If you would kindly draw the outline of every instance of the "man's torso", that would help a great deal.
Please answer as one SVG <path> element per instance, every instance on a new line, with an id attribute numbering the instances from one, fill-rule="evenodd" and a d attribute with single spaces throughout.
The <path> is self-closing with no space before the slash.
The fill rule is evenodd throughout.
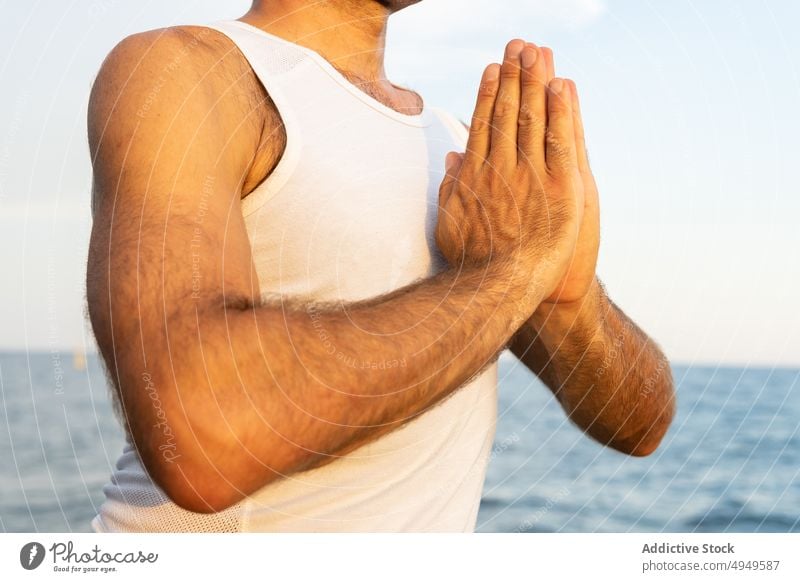
<path id="1" fill-rule="evenodd" d="M 218 52 L 237 55 L 227 70 L 231 86 L 242 93 L 244 122 L 260 124 L 259 141 L 252 144 L 253 162 L 243 181 L 242 208 L 262 296 L 345 303 L 375 297 L 432 275 L 445 267 L 433 239 L 445 153 L 464 149 L 465 131 L 452 116 L 425 106 L 417 115 L 405 115 L 360 90 L 312 53 L 237 23 L 219 25 L 236 40 L 236 46 L 221 34 L 197 27 L 189 31 Z M 460 531 L 473 529 L 494 434 L 496 411 L 496 366 L 492 366 L 445 401 L 390 434 L 324 466 L 284 478 L 220 514 L 200 516 L 174 506 L 147 477 L 133 449 L 127 448 L 106 491 L 107 500 L 93 526 L 99 530 L 144 531 Z M 415 364 L 406 358 L 377 362 L 342 345 L 322 327 L 316 334 L 329 353 L 331 365 L 378 368 Z"/>

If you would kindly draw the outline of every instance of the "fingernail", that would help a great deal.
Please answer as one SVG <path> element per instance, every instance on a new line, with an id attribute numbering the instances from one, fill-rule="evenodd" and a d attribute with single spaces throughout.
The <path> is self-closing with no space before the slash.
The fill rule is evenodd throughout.
<path id="1" fill-rule="evenodd" d="M 506 60 L 510 60 L 518 57 L 520 53 L 525 45 L 525 42 L 519 39 L 515 39 L 508 44 L 506 48 L 506 52 L 505 56 Z"/>
<path id="2" fill-rule="evenodd" d="M 563 83 L 561 79 L 555 78 L 550 82 L 549 87 L 553 93 L 558 94 L 562 91 L 563 87 Z"/>
<path id="3" fill-rule="evenodd" d="M 447 153 L 445 160 L 445 165 L 446 171 L 448 171 L 455 165 L 456 157 L 457 159 L 457 155 L 456 153 L 451 151 Z"/>
<path id="4" fill-rule="evenodd" d="M 537 53 L 539 52 L 533 49 L 529 45 L 521 54 L 521 62 L 523 67 L 528 68 L 533 66 L 537 59 Z"/>
<path id="5" fill-rule="evenodd" d="M 499 77 L 499 67 L 492 65 L 488 67 L 486 71 L 486 77 L 485 77 L 487 81 L 496 81 Z"/>

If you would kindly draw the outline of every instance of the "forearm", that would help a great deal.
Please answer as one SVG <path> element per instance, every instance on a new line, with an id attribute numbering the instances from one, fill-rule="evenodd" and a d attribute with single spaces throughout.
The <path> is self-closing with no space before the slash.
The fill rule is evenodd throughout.
<path id="1" fill-rule="evenodd" d="M 669 426 L 674 412 L 674 396 L 669 362 L 656 344 L 606 296 L 597 280 L 583 301 L 562 305 L 544 303 L 522 327 L 512 343 L 512 348 L 519 358 L 547 384 L 572 420 L 596 440 L 629 454 L 644 455 L 655 449 Z"/>
<path id="2" fill-rule="evenodd" d="M 196 317 L 188 312 L 172 318 L 170 343 L 181 355 L 162 369 L 161 378 L 173 395 L 170 408 L 184 457 L 176 463 L 153 462 L 163 483 L 188 474 L 200 479 L 214 474 L 221 500 L 209 500 L 215 510 L 279 477 L 323 464 L 401 426 L 438 403 L 493 361 L 510 339 L 521 304 L 530 305 L 526 287 L 510 277 L 475 269 L 446 273 L 380 298 L 347 306 L 330 306 L 295 303 L 221 309 L 207 308 Z M 147 433 L 152 423 L 142 422 L 139 428 Z"/>

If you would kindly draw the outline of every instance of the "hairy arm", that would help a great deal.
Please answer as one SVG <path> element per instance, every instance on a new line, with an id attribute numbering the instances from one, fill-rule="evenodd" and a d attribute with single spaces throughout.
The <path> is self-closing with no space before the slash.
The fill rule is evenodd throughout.
<path id="1" fill-rule="evenodd" d="M 89 108 L 89 135 L 94 171 L 94 217 L 87 277 L 89 311 L 96 338 L 120 397 L 130 432 L 148 473 L 177 504 L 194 511 L 219 511 L 277 478 L 320 465 L 398 427 L 441 401 L 491 362 L 512 337 L 511 320 L 530 316 L 542 297 L 529 293 L 528 282 L 516 275 L 511 260 L 453 269 L 380 298 L 349 305 L 316 305 L 294 301 L 262 302 L 239 201 L 256 152 L 264 138 L 263 107 L 241 96 L 257 93 L 251 73 L 220 38 L 195 30 L 151 32 L 128 39 L 110 54 L 95 83 Z M 376 365 L 358 369 L 337 360 L 330 352 L 331 342 L 344 354 Z"/>
<path id="2" fill-rule="evenodd" d="M 570 265 L 557 287 L 539 306 L 533 315 L 520 326 L 509 347 L 515 355 L 551 389 L 571 419 L 588 434 L 600 442 L 631 455 L 648 455 L 658 446 L 674 416 L 674 391 L 669 362 L 655 343 L 609 299 L 595 275 L 595 270 L 599 245 L 599 195 L 589 166 L 577 88 L 574 82 L 567 79 L 578 176 L 584 194 L 583 216 L 575 246 L 571 250 Z M 535 55 L 528 75 L 534 87 L 545 88 L 555 77 L 553 54 L 550 49 L 528 43 L 525 51 Z M 564 100 L 542 91 L 542 98 L 526 100 L 528 120 L 541 133 L 536 140 L 547 141 L 545 134 L 552 100 Z M 525 163 L 534 163 L 526 157 Z"/>
<path id="3" fill-rule="evenodd" d="M 674 415 L 674 396 L 669 362 L 655 343 L 608 298 L 597 279 L 583 300 L 565 304 L 542 303 L 535 313 L 522 327 L 511 343 L 512 351 L 550 388 L 572 421 L 596 440 L 627 454 L 641 456 L 649 454 L 657 448 Z"/>
<path id="4" fill-rule="evenodd" d="M 599 193 L 589 165 L 577 87 L 569 80 L 579 177 L 584 193 L 584 208 L 580 230 L 567 271 L 554 293 L 543 301 L 529 320 L 523 324 L 511 344 L 512 351 L 551 389 L 570 418 L 591 437 L 624 453 L 640 456 L 655 451 L 674 417 L 675 398 L 669 362 L 656 344 L 608 298 L 595 273 L 599 244 Z M 541 47 L 534 68 L 534 75 L 543 85 L 555 76 L 552 50 Z M 532 109 L 533 117 L 543 119 L 548 114 L 542 107 Z"/>
<path id="5" fill-rule="evenodd" d="M 557 94 L 543 91 L 554 79 L 553 53 L 550 49 L 527 43 L 524 51 L 534 58 L 523 77 L 531 97 L 523 100 L 528 128 L 535 142 L 568 144 L 574 153 L 575 175 L 571 178 L 583 192 L 583 210 L 578 236 L 568 253 L 569 266 L 554 290 L 540 303 L 534 314 L 521 324 L 510 345 L 515 355 L 551 389 L 570 418 L 582 429 L 598 441 L 631 455 L 647 455 L 658 446 L 674 415 L 674 396 L 669 363 L 656 344 L 607 297 L 595 275 L 595 269 L 599 244 L 599 202 L 597 190 L 589 167 L 577 90 L 573 81 L 564 80 L 565 90 Z M 574 135 L 571 143 L 553 134 L 550 119 L 554 107 L 567 107 L 572 120 L 568 130 Z M 524 154 L 520 159 L 523 165 L 536 166 L 536 156 Z M 510 127 L 495 127 L 502 136 L 516 131 L 516 122 Z M 485 247 L 493 238 L 484 235 Z"/>

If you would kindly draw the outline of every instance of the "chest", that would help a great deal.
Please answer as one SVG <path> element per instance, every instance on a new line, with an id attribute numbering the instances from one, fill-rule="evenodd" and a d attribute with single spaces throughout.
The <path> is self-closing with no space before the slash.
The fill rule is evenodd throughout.
<path id="1" fill-rule="evenodd" d="M 313 297 L 322 300 L 352 301 L 379 295 L 432 275 L 444 268 L 445 264 L 435 245 L 439 185 L 443 176 L 444 158 L 448 151 L 462 148 L 446 127 L 437 122 L 418 128 L 395 123 L 382 125 L 350 118 L 338 120 L 305 133 L 293 143 L 290 135 L 284 157 L 262 187 L 272 190 L 263 202 L 251 208 L 245 217 L 262 293 Z"/>

